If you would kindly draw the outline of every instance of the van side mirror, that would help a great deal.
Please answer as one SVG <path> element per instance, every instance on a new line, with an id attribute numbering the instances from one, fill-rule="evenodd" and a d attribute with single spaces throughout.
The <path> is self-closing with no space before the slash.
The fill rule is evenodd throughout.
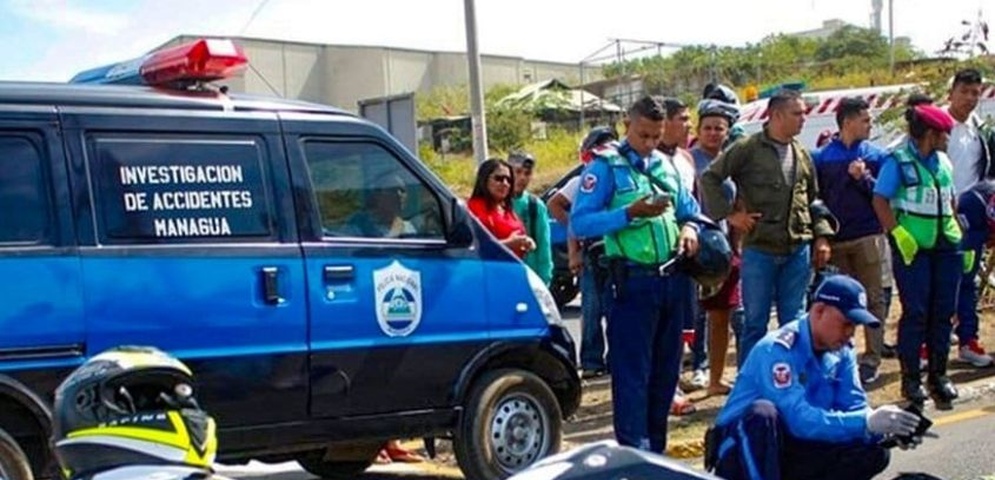
<path id="1" fill-rule="evenodd" d="M 470 219 L 466 209 L 462 206 L 456 198 L 453 198 L 450 203 L 451 213 L 450 218 L 451 222 L 448 229 L 446 237 L 449 244 L 454 247 L 464 248 L 469 247 L 473 244 L 474 238 L 470 223 Z"/>

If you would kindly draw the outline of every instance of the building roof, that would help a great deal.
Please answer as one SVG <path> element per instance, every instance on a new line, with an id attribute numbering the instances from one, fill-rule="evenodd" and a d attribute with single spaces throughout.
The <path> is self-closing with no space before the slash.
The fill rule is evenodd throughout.
<path id="1" fill-rule="evenodd" d="M 573 89 L 557 79 L 548 80 L 527 85 L 516 92 L 508 95 L 498 101 L 496 105 L 500 107 L 511 106 L 528 108 L 534 110 L 554 110 L 578 112 L 582 111 L 621 112 L 622 108 L 591 93 L 578 89 Z"/>

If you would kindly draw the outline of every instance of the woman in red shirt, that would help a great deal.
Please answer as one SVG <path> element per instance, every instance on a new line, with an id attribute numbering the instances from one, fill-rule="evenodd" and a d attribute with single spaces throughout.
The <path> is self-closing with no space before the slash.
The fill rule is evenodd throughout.
<path id="1" fill-rule="evenodd" d="M 502 159 L 488 159 L 479 166 L 473 191 L 468 203 L 469 210 L 497 239 L 520 258 L 536 248 L 535 242 L 527 236 L 523 223 L 514 213 L 511 202 L 512 187 L 514 179 L 510 165 Z"/>

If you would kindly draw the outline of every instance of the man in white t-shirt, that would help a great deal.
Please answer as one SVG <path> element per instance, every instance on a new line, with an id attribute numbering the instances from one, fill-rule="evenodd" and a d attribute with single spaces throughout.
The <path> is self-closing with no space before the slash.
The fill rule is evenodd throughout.
<path id="1" fill-rule="evenodd" d="M 982 75 L 976 69 L 963 69 L 954 76 L 949 94 L 948 111 L 955 121 L 955 126 L 951 132 L 947 152 L 953 165 L 953 174 L 955 186 L 958 195 L 970 189 L 975 183 L 989 175 L 992 159 L 987 137 L 981 128 L 982 121 L 974 112 L 979 102 L 983 83 Z"/>
<path id="2" fill-rule="evenodd" d="M 598 377 L 608 373 L 607 347 L 603 322 L 608 310 L 607 269 L 599 264 L 599 259 L 604 250 L 601 238 L 581 239 L 572 236 L 569 225 L 569 210 L 578 195 L 581 175 L 575 175 L 547 201 L 548 213 L 568 229 L 568 245 L 569 267 L 572 273 L 579 276 L 579 284 L 581 291 L 582 328 L 580 356 L 581 372 L 583 379 Z M 617 139 L 617 135 L 612 127 L 595 127 L 587 135 L 580 147 L 580 162 L 589 163 L 609 143 Z"/>
<path id="3" fill-rule="evenodd" d="M 991 176 L 992 171 L 992 144 L 991 133 L 982 129 L 982 121 L 975 112 L 982 91 L 983 79 L 978 70 L 968 68 L 957 72 L 954 76 L 949 94 L 949 105 L 947 109 L 956 122 L 950 134 L 947 152 L 953 166 L 953 178 L 958 195 L 968 191 L 979 181 Z M 977 367 L 986 367 L 992 364 L 992 360 L 978 340 L 978 316 L 968 312 L 957 315 L 958 319 L 955 331 L 959 341 L 958 359 Z M 975 309 L 976 305 L 968 295 L 972 290 L 976 275 L 972 272 L 962 276 L 958 301 L 958 310 Z M 980 258 L 973 262 L 975 271 Z"/>

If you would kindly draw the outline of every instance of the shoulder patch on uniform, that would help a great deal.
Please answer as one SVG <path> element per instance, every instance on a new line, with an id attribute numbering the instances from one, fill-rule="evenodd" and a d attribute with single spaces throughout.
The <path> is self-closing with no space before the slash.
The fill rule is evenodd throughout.
<path id="1" fill-rule="evenodd" d="M 775 343 L 783 345 L 785 348 L 790 349 L 792 348 L 797 336 L 794 330 L 787 329 L 783 329 L 775 336 L 774 341 Z"/>
<path id="2" fill-rule="evenodd" d="M 592 173 L 584 173 L 581 180 L 580 187 L 580 191 L 587 193 L 593 192 L 598 180 L 597 176 Z"/>
<path id="3" fill-rule="evenodd" d="M 778 389 L 784 389 L 790 387 L 792 384 L 792 375 L 790 365 L 784 362 L 774 363 L 772 370 L 772 378 L 774 387 Z"/>

